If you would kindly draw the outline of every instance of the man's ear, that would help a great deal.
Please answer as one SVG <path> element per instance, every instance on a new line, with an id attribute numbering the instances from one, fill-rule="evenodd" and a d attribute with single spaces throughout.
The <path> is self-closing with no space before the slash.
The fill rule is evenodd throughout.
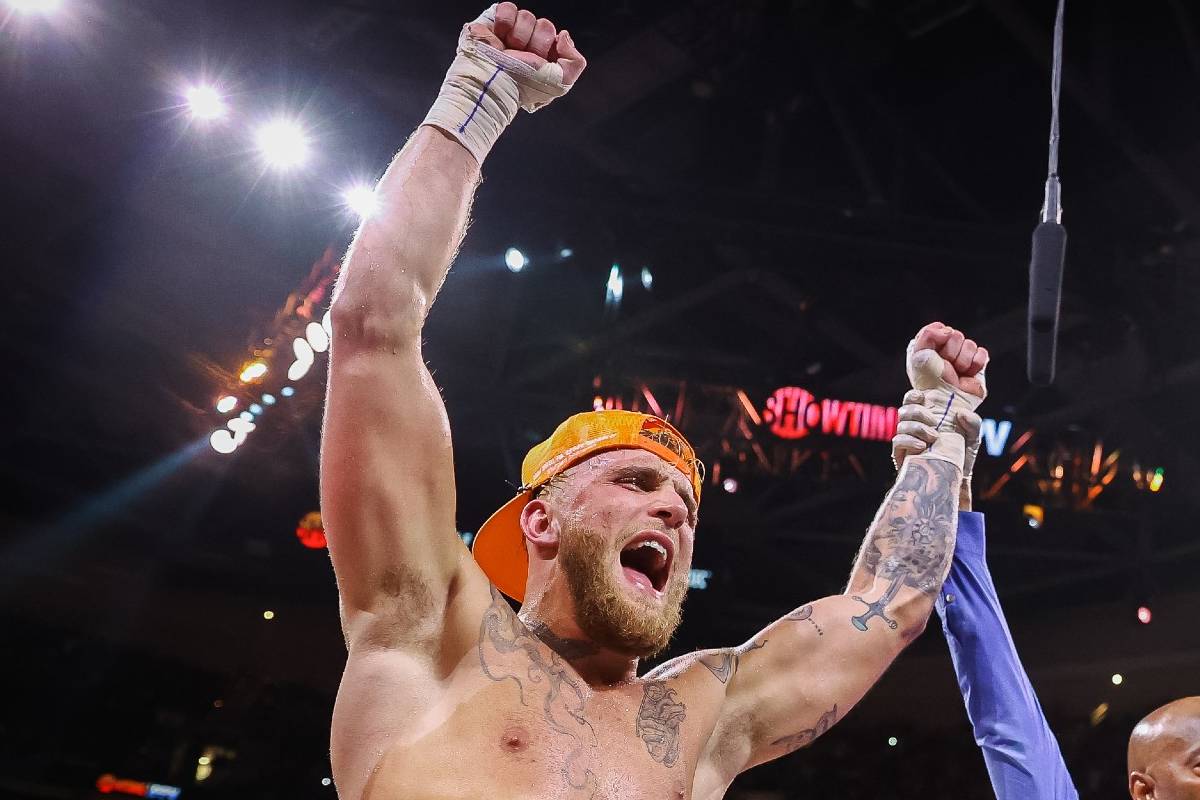
<path id="1" fill-rule="evenodd" d="M 1129 774 L 1129 789 L 1130 795 L 1133 800 L 1153 800 L 1155 796 L 1154 790 L 1155 786 L 1154 779 L 1150 776 L 1142 772 L 1134 770 Z"/>
<path id="2" fill-rule="evenodd" d="M 543 500 L 535 499 L 525 505 L 521 515 L 520 521 L 524 537 L 539 555 L 548 559 L 554 558 L 557 553 L 559 538 L 559 526 L 553 519 L 548 505 Z"/>

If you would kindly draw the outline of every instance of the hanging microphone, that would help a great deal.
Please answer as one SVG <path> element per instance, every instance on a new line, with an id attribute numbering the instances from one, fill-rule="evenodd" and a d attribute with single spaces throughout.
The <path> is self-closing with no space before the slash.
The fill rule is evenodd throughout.
<path id="1" fill-rule="evenodd" d="M 1052 102 L 1048 173 L 1040 222 L 1032 235 L 1028 313 L 1027 375 L 1032 384 L 1045 387 L 1052 383 L 1055 375 L 1057 337 L 1061 296 L 1062 275 L 1065 258 L 1067 234 L 1061 223 L 1062 211 L 1058 168 L 1059 124 L 1059 99 L 1061 78 L 1062 31 L 1064 0 L 1059 0 L 1055 24 L 1051 90 Z"/>

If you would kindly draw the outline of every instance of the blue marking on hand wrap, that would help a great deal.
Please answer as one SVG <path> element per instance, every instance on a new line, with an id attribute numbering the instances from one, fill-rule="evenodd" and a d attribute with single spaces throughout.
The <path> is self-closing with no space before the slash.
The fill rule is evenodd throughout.
<path id="1" fill-rule="evenodd" d="M 935 430 L 940 430 L 941 426 L 949 412 L 954 398 L 956 394 L 955 392 L 951 392 L 945 409 L 942 416 L 935 427 Z"/>
<path id="2" fill-rule="evenodd" d="M 497 66 L 496 70 L 484 85 L 482 90 L 466 120 L 458 127 L 458 132 L 463 133 L 467 125 L 470 123 L 478 109 L 489 87 L 496 77 L 503 71 L 503 67 Z"/>

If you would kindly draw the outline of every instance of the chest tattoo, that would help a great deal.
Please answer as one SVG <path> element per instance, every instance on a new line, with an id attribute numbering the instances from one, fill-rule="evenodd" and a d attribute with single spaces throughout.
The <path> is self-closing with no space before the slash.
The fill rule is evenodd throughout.
<path id="1" fill-rule="evenodd" d="M 594 772 L 588 765 L 594 763 L 598 753 L 596 734 L 585 713 L 588 693 L 583 682 L 561 658 L 533 636 L 512 610 L 501 594 L 492 587 L 492 601 L 482 619 L 477 647 L 482 673 L 495 682 L 512 681 L 517 687 L 521 704 L 527 706 L 540 700 L 541 715 L 551 730 L 569 739 L 569 751 L 561 768 L 562 777 L 570 787 L 592 797 L 598 784 Z"/>
<path id="2" fill-rule="evenodd" d="M 644 684 L 644 695 L 636 718 L 636 733 L 644 743 L 652 759 L 668 767 L 673 766 L 678 759 L 680 748 L 680 727 L 686 716 L 686 707 L 679 699 L 675 691 L 662 681 L 650 681 Z"/>

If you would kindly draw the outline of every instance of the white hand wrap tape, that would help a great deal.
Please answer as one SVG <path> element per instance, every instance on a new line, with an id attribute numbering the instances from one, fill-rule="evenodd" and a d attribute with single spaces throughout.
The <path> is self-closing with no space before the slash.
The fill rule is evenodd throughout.
<path id="1" fill-rule="evenodd" d="M 422 124 L 435 126 L 459 140 L 481 164 L 520 107 L 529 112 L 536 111 L 567 92 L 570 86 L 564 84 L 562 66 L 551 62 L 535 68 L 475 38 L 470 32 L 471 24 L 482 24 L 494 29 L 496 6 L 494 4 L 472 23 L 464 26 L 458 41 L 457 54 L 446 75 L 437 99 Z"/>
<path id="2" fill-rule="evenodd" d="M 966 442 L 956 423 L 958 415 L 972 414 L 986 396 L 985 378 L 982 372 L 977 376 L 984 387 L 984 396 L 977 397 L 947 383 L 941 378 L 945 361 L 932 349 L 915 350 L 915 340 L 909 342 L 907 350 L 906 367 L 912 388 L 922 391 L 924 406 L 934 421 L 933 428 L 937 433 L 937 440 L 925 451 L 914 457 L 935 458 L 953 463 L 962 471 L 966 455 Z"/>

